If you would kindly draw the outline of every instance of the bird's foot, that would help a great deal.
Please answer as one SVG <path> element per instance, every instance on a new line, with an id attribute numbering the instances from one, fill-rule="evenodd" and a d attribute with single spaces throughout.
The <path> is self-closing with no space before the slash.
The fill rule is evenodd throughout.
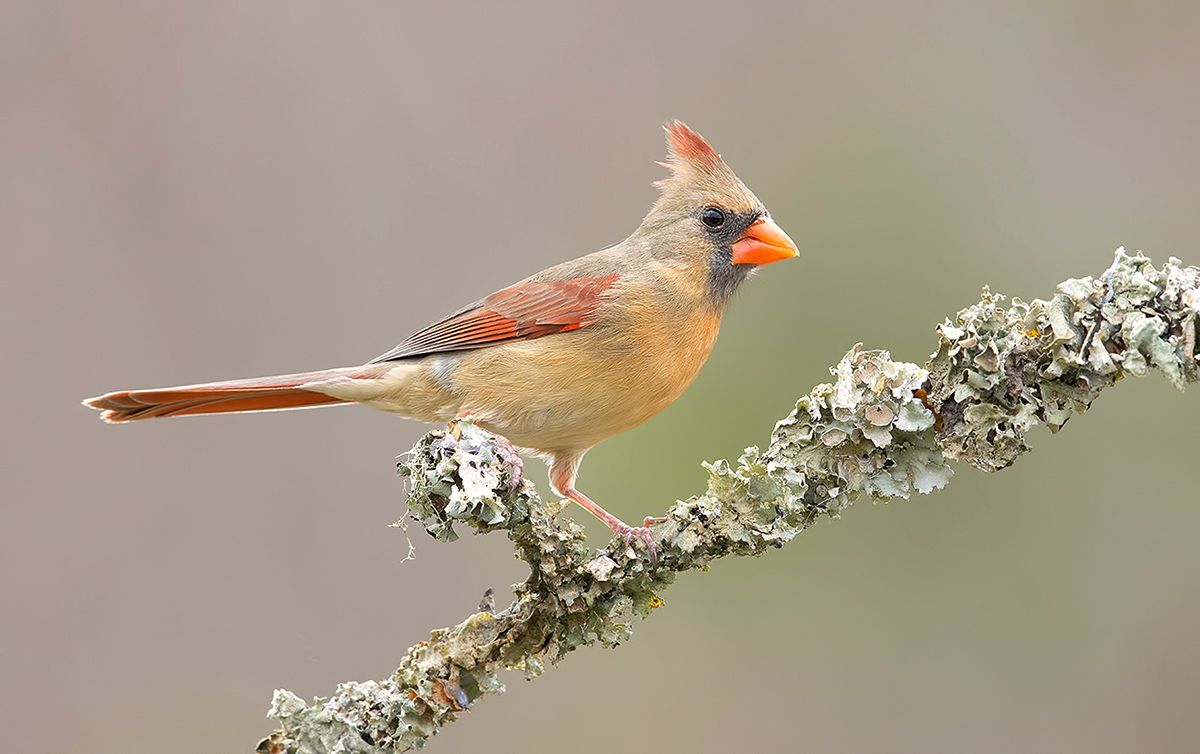
<path id="1" fill-rule="evenodd" d="M 642 526 L 636 527 L 630 526 L 620 521 L 610 524 L 614 536 L 622 539 L 627 549 L 632 547 L 634 540 L 640 541 L 646 546 L 651 563 L 658 563 L 658 546 L 649 527 L 649 525 L 662 522 L 647 516 Z"/>
<path id="2" fill-rule="evenodd" d="M 496 446 L 498 450 L 501 461 L 511 469 L 511 474 L 509 486 L 511 490 L 516 488 L 521 482 L 523 478 L 523 462 L 518 452 L 508 439 L 500 435 L 495 435 Z"/>

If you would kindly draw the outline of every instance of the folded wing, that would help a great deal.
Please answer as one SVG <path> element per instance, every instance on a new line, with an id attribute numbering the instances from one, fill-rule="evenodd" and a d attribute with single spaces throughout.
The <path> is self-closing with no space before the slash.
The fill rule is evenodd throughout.
<path id="1" fill-rule="evenodd" d="M 573 278 L 566 280 L 535 280 L 525 281 L 497 292 L 416 333 L 394 348 L 369 363 L 377 363 L 456 351 L 468 350 L 580 329 L 593 323 L 604 294 L 618 279 L 618 274 Z"/>

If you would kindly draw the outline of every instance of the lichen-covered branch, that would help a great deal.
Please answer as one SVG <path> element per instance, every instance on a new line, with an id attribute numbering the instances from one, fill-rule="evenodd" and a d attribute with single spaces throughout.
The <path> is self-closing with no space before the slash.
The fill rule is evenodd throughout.
<path id="1" fill-rule="evenodd" d="M 787 543 L 823 515 L 835 516 L 862 496 L 883 500 L 941 489 L 952 475 L 948 461 L 960 460 L 988 472 L 1007 467 L 1026 451 L 1025 434 L 1040 423 L 1056 431 L 1117 380 L 1159 369 L 1179 388 L 1200 378 L 1200 270 L 1173 259 L 1157 270 L 1147 258 L 1118 251 L 1112 266 L 1101 277 L 1066 280 L 1049 301 L 1008 299 L 985 290 L 981 300 L 937 327 L 938 347 L 924 368 L 855 346 L 832 371 L 835 382 L 816 386 L 775 428 L 766 449 L 748 448 L 734 465 L 723 460 L 707 464 L 708 491 L 673 505 L 653 531 L 661 553 L 655 565 L 617 540 L 601 551 L 588 547 L 581 528 L 560 511 L 565 503 L 541 501 L 507 442 L 467 422 L 427 434 L 399 466 L 409 482 L 409 513 L 439 540 L 454 540 L 456 525 L 480 532 L 504 531 L 531 570 L 511 604 L 497 612 L 486 604 L 455 627 L 434 630 L 429 640 L 410 647 L 394 674 L 381 681 L 343 683 L 331 697 L 306 704 L 291 692 L 277 690 L 270 709 L 282 727 L 259 745 L 260 752 L 383 753 L 414 749 L 485 696 L 503 690 L 499 672 L 513 668 L 532 678 L 579 647 L 597 644 L 613 647 L 630 637 L 632 616 L 645 616 L 662 603 L 658 596 L 679 574 L 728 555 L 758 555 Z"/>

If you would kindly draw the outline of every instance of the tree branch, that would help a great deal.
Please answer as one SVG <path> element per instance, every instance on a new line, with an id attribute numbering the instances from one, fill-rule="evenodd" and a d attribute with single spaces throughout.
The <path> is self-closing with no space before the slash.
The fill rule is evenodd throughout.
<path id="1" fill-rule="evenodd" d="M 532 678 L 577 648 L 595 644 L 613 647 L 630 637 L 632 616 L 646 616 L 662 603 L 657 595 L 679 574 L 728 555 L 758 555 L 786 543 L 824 515 L 836 517 L 861 496 L 882 500 L 941 489 L 953 474 L 947 461 L 960 460 L 986 472 L 1006 468 L 1027 450 L 1026 432 L 1041 423 L 1056 432 L 1114 382 L 1158 368 L 1180 389 L 1200 378 L 1200 270 L 1172 258 L 1160 271 L 1145 257 L 1119 251 L 1105 275 L 1065 281 L 1050 301 L 1010 301 L 985 289 L 980 301 L 938 326 L 938 347 L 924 368 L 855 346 L 832 370 L 836 382 L 816 386 L 773 431 L 766 451 L 749 447 L 734 465 L 723 460 L 708 464 L 708 492 L 674 504 L 653 531 L 661 552 L 656 568 L 617 540 L 601 551 L 587 547 L 582 528 L 560 512 L 565 502 L 541 502 L 507 442 L 467 422 L 427 434 L 398 466 L 409 482 L 409 514 L 439 540 L 454 540 L 456 524 L 483 533 L 504 530 L 530 568 L 530 577 L 517 587 L 514 603 L 497 612 L 486 603 L 457 626 L 433 631 L 429 640 L 411 647 L 387 680 L 342 683 L 332 697 L 307 704 L 291 692 L 276 690 L 270 710 L 282 726 L 258 746 L 261 752 L 386 753 L 415 749 L 487 694 L 503 691 L 499 671 L 513 668 Z"/>

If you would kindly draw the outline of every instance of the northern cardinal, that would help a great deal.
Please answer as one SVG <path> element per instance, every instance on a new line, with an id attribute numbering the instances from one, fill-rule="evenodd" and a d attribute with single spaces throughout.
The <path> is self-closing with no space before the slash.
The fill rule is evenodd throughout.
<path id="1" fill-rule="evenodd" d="M 593 513 L 628 544 L 639 538 L 656 555 L 648 517 L 639 528 L 624 523 L 574 488 L 584 454 L 599 441 L 642 424 L 678 398 L 697 374 L 713 348 L 724 310 L 736 288 L 759 266 L 797 256 L 797 247 L 703 137 L 678 120 L 666 125 L 670 176 L 657 184 L 662 194 L 634 232 L 621 243 L 547 269 L 469 305 L 422 330 L 365 365 L 296 374 L 144 390 L 117 391 L 86 400 L 85 405 L 102 411 L 103 421 L 117 423 L 160 417 L 274 410 L 357 403 L 433 424 L 467 418 L 548 460 L 552 489 Z"/>

